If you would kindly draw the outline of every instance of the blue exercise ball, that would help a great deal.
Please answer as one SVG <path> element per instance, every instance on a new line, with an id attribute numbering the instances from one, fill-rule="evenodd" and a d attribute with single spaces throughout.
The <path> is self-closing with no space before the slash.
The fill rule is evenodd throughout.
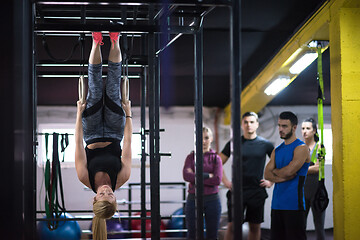
<path id="1" fill-rule="evenodd" d="M 48 222 L 46 221 L 40 221 L 37 225 L 37 230 L 38 236 L 40 240 L 65 240 L 63 239 L 70 240 L 79 240 L 81 237 L 81 230 L 79 225 L 77 221 L 73 220 L 75 221 L 58 221 L 58 225 L 56 229 L 52 230 L 51 231 L 48 227 Z M 68 213 L 64 213 L 58 218 L 73 218 L 73 216 Z"/>
<path id="2" fill-rule="evenodd" d="M 168 222 L 167 227 L 168 230 L 173 230 L 186 229 L 186 226 L 184 226 L 184 218 L 182 217 L 175 217 L 173 216 L 180 215 L 184 215 L 183 212 L 183 208 L 179 208 L 179 209 L 172 213 L 172 217 L 171 218 Z M 186 233 L 182 232 L 169 232 L 168 235 L 170 237 L 185 237 L 186 235 Z"/>
<path id="3" fill-rule="evenodd" d="M 186 227 L 184 224 L 184 218 L 186 217 L 173 217 L 173 216 L 180 215 L 184 215 L 183 210 L 183 208 L 180 208 L 173 212 L 171 216 L 172 216 L 168 223 L 167 225 L 167 229 L 178 230 L 182 229 L 180 230 L 186 229 Z M 170 237 L 186 237 L 186 232 L 169 232 L 168 235 Z M 206 225 L 205 218 L 204 219 L 204 230 L 206 229 Z M 206 231 L 204 234 L 206 238 Z"/>

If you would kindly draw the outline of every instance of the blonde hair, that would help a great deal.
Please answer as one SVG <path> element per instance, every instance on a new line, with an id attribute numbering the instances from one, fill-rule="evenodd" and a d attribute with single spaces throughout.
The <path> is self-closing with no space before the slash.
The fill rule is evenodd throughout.
<path id="1" fill-rule="evenodd" d="M 92 223 L 93 240 L 105 240 L 107 239 L 107 235 L 106 220 L 110 218 L 115 214 L 117 207 L 116 200 L 112 203 L 108 201 L 96 201 L 94 198 L 93 207 L 93 211 L 95 215 L 93 218 Z"/>
<path id="2" fill-rule="evenodd" d="M 212 130 L 208 127 L 204 126 L 203 128 L 203 132 L 207 132 L 210 136 L 210 137 L 214 137 L 213 136 Z"/>

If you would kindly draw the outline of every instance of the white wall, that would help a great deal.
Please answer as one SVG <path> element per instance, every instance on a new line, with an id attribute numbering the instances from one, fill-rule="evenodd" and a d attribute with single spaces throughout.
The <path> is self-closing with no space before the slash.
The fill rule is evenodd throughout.
<path id="1" fill-rule="evenodd" d="M 184 182 L 182 176 L 182 169 L 185 158 L 194 149 L 194 119 L 193 108 L 187 108 L 178 107 L 167 110 L 162 110 L 161 113 L 160 127 L 166 130 L 160 133 L 160 152 L 172 153 L 172 157 L 162 157 L 160 167 L 160 182 Z M 64 191 L 66 206 L 67 210 L 87 210 L 92 209 L 91 201 L 92 203 L 93 191 L 85 190 L 83 185 L 78 181 L 74 167 L 73 166 L 67 166 L 62 169 Z M 59 128 L 62 124 L 67 128 L 74 128 L 76 112 L 76 108 L 68 107 L 38 107 L 38 127 L 55 125 Z M 161 204 L 161 215 L 169 215 L 182 206 L 182 190 L 180 189 L 172 189 L 166 190 L 161 188 L 160 193 L 160 201 L 178 201 L 178 203 Z M 37 202 L 38 210 L 44 210 L 44 196 L 43 177 L 43 172 L 42 167 L 38 167 L 37 174 L 38 204 Z M 136 183 L 140 182 L 140 160 L 133 160 L 133 167 L 129 183 Z M 133 131 L 137 133 L 140 129 L 140 108 L 133 108 Z M 128 199 L 127 184 L 125 184 L 123 189 L 116 191 L 117 200 Z M 140 201 L 139 190 L 134 190 L 134 194 L 133 201 Z M 147 168 L 146 175 L 147 182 L 150 182 L 149 163 L 147 158 Z M 87 228 L 90 223 L 84 223 L 80 222 L 81 227 Z M 212 110 L 204 109 L 204 117 L 209 114 Z M 147 198 L 147 202 L 150 201 L 150 194 L 148 190 Z M 140 205 L 134 205 L 133 208 L 140 209 Z M 126 209 L 126 206 L 119 206 L 119 209 Z M 74 142 L 69 143 L 74 145 Z"/>
<path id="2" fill-rule="evenodd" d="M 194 116 L 192 107 L 175 107 L 167 110 L 161 108 L 160 127 L 166 130 L 160 133 L 160 152 L 171 152 L 172 157 L 162 157 L 160 165 L 160 182 L 183 182 L 182 175 L 182 169 L 185 158 L 194 148 Z M 86 190 L 82 184 L 78 181 L 74 167 L 73 166 L 67 166 L 62 169 L 64 191 L 66 206 L 67 210 L 90 210 L 92 206 L 91 203 L 94 195 L 92 191 Z M 316 118 L 317 107 L 298 107 L 283 107 L 268 107 L 264 109 L 260 118 L 260 126 L 258 134 L 268 139 L 277 145 L 281 142 L 277 130 L 277 119 L 278 115 L 281 111 L 288 110 L 295 112 L 299 118 L 299 122 L 310 116 Z M 74 126 L 76 111 L 76 107 L 38 107 L 38 126 L 45 124 L 57 124 L 64 125 L 70 128 Z M 204 108 L 204 123 L 217 133 L 218 141 L 218 146 L 212 145 L 215 150 L 221 151 L 226 142 L 230 139 L 230 126 L 226 126 L 222 125 L 222 114 L 218 115 L 218 119 L 217 129 L 215 129 L 215 123 L 216 109 Z M 328 228 L 333 227 L 332 216 L 332 174 L 331 165 L 326 165 L 326 186 L 329 194 L 330 202 L 327 209 L 325 227 Z M 161 188 L 160 193 L 160 201 L 178 201 L 182 200 L 182 194 L 180 189 L 165 189 Z M 38 210 L 44 210 L 44 198 L 43 175 L 42 167 L 38 167 L 37 176 L 38 201 L 37 202 Z M 270 228 L 270 208 L 272 189 L 268 189 L 269 198 L 267 199 L 265 207 L 265 221 L 261 227 Z M 140 160 L 133 160 L 133 168 L 129 182 L 140 182 Z M 161 215 L 169 215 L 177 209 L 181 207 L 181 203 L 175 203 L 171 204 L 161 204 Z M 140 108 L 133 108 L 133 128 L 134 132 L 140 129 Z M 220 191 L 223 212 L 227 212 L 226 201 L 226 188 Z M 118 200 L 127 199 L 127 189 L 121 189 L 115 192 Z M 324 108 L 325 115 L 324 120 L 326 124 L 330 124 L 330 108 Z M 231 177 L 231 159 L 224 167 L 228 177 Z M 139 191 L 135 190 L 133 200 L 140 200 Z M 88 222 L 80 222 L 82 228 L 87 229 L 90 223 Z M 308 220 L 308 228 L 313 230 L 313 224 L 310 216 Z M 149 167 L 147 167 L 147 180 L 149 183 Z M 298 127 L 297 136 L 301 138 L 300 128 Z M 126 209 L 126 205 L 118 207 L 120 209 Z M 140 205 L 134 205 L 133 208 L 140 208 Z M 147 200 L 148 202 L 151 194 L 147 194 Z M 126 188 L 127 184 L 123 186 Z"/>

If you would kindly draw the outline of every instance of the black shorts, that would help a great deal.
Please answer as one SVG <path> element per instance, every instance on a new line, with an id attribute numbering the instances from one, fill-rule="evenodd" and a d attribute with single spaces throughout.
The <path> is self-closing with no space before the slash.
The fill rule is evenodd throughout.
<path id="1" fill-rule="evenodd" d="M 267 197 L 266 190 L 264 189 L 254 190 L 248 190 L 244 191 L 243 198 L 244 222 L 259 224 L 263 222 L 264 222 L 264 204 Z M 228 218 L 228 222 L 232 222 L 232 194 L 230 190 L 227 193 Z"/>
<path id="2" fill-rule="evenodd" d="M 304 210 L 277 210 L 271 209 L 271 240 L 284 240 L 288 239 L 297 240 L 306 240 L 306 219 Z"/>

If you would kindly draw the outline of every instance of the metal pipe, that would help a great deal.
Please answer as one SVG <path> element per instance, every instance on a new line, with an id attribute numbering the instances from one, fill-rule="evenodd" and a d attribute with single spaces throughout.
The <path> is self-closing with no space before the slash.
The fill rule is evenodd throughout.
<path id="1" fill-rule="evenodd" d="M 96 31 L 100 31 L 119 32 L 131 34 L 150 33 L 161 33 L 160 25 L 150 25 L 142 24 L 133 25 L 131 24 L 125 25 L 101 24 L 102 25 L 90 23 L 82 24 L 71 23 L 67 24 L 61 23 L 36 23 L 34 30 L 37 33 L 58 33 L 60 32 L 65 34 L 76 33 L 81 32 L 88 33 Z M 194 34 L 194 27 L 184 26 L 175 26 L 169 26 L 169 33 L 175 34 L 179 33 L 188 34 Z"/>
<path id="2" fill-rule="evenodd" d="M 77 63 L 38 63 L 37 62 L 36 67 L 83 67 L 80 61 L 79 63 L 75 64 Z M 131 68 L 139 68 L 143 66 L 144 65 L 138 64 L 128 64 L 128 67 Z M 102 64 L 103 67 L 108 67 L 108 64 Z M 86 67 L 89 65 L 86 63 L 85 62 L 84 67 Z"/>
<path id="3" fill-rule="evenodd" d="M 164 7 L 162 7 L 155 15 L 153 18 L 153 20 L 155 20 L 159 17 L 161 17 L 164 11 Z"/>
<path id="4" fill-rule="evenodd" d="M 203 39 L 202 26 L 199 30 L 194 36 L 194 60 L 195 82 L 195 130 L 195 140 L 196 144 L 195 153 L 195 174 L 196 172 L 195 182 L 196 188 L 195 192 L 196 200 L 196 239 L 200 240 L 204 239 L 203 218 L 203 177 L 203 134 L 202 130 L 203 126 L 202 112 L 203 104 Z"/>
<path id="5" fill-rule="evenodd" d="M 146 203 L 145 205 L 146 199 L 146 159 L 147 155 L 145 150 L 146 148 L 146 129 L 145 131 L 146 125 L 146 95 L 147 73 L 147 68 L 146 66 L 142 68 L 141 89 L 141 95 L 140 93 L 141 99 L 141 144 L 142 148 L 141 155 L 141 200 L 141 216 L 146 216 Z M 144 236 L 146 235 L 145 230 L 146 232 L 146 222 L 143 218 L 141 221 L 141 235 Z M 142 46 L 143 44 L 142 51 L 144 55 L 145 53 L 145 40 L 143 37 L 142 42 Z"/>
<path id="6" fill-rule="evenodd" d="M 29 181 L 28 185 L 32 185 L 32 197 L 31 199 L 32 203 L 32 207 L 29 209 L 27 209 L 30 213 L 29 221 L 24 224 L 31 229 L 31 227 L 35 227 L 36 223 L 35 219 L 36 215 L 35 213 L 37 204 L 36 201 L 37 185 L 36 187 L 37 170 L 36 172 L 37 166 L 36 154 L 37 148 L 37 134 L 36 136 L 37 128 L 37 89 L 36 72 L 35 53 L 34 49 L 36 48 L 36 43 L 34 31 L 35 20 L 36 12 L 34 2 L 29 7 L 29 13 L 31 10 L 31 17 L 30 36 L 31 41 L 30 45 L 32 50 L 30 56 L 31 54 L 31 68 L 32 72 L 31 72 L 32 104 L 32 132 L 32 162 L 29 162 L 29 164 L 32 168 L 31 175 L 27 177 L 29 178 L 25 181 Z M 26 234 L 35 240 L 36 236 L 35 230 L 28 230 Z M 30 167 L 28 168 L 25 169 L 30 169 Z"/>
<path id="7" fill-rule="evenodd" d="M 130 184 L 128 184 L 128 200 L 131 201 L 132 201 L 132 187 L 131 189 L 132 185 Z M 128 214 L 129 216 L 132 212 L 132 204 L 128 204 Z M 129 226 L 131 229 L 132 223 L 132 219 L 129 219 Z"/>
<path id="8" fill-rule="evenodd" d="M 140 0 L 129 0 L 121 2 L 119 1 L 115 2 L 109 1 L 85 0 L 64 0 L 60 1 L 56 0 L 35 0 L 36 4 L 47 5 L 106 5 L 118 5 L 139 6 L 146 5 L 151 6 L 158 5 L 162 5 L 162 1 Z M 213 0 L 203 1 L 183 0 L 173 0 L 168 2 L 173 5 L 188 6 L 221 6 L 225 7 L 230 5 L 232 3 L 228 0 Z"/>
<path id="9" fill-rule="evenodd" d="M 154 17 L 154 20 L 164 17 L 170 16 L 172 12 L 174 12 L 178 6 L 172 5 L 167 9 L 167 11 L 164 10 L 164 7 L 162 7 Z"/>
<path id="10" fill-rule="evenodd" d="M 154 119 L 155 111 L 155 77 L 156 72 L 155 53 L 155 34 L 151 32 L 148 36 L 148 53 L 149 75 L 149 129 L 150 161 L 150 169 L 151 207 L 151 239 L 160 239 L 160 221 L 158 222 L 159 209 L 158 204 L 159 197 L 158 180 L 158 164 L 155 155 L 155 117 Z M 149 25 L 155 24 L 154 23 L 153 17 L 154 13 L 154 6 L 150 5 L 149 10 Z M 143 238 L 146 236 L 142 236 Z"/>
<path id="11" fill-rule="evenodd" d="M 173 43 L 185 33 L 179 33 L 174 37 L 163 47 L 156 52 L 156 56 L 157 55 L 163 51 Z M 201 18 L 205 17 L 208 13 L 212 11 L 215 7 L 211 7 L 206 11 L 205 11 L 202 13 L 200 15 Z M 191 30 L 194 31 L 196 30 L 196 27 L 194 27 L 195 22 L 194 21 L 187 27 L 191 27 Z"/>
<path id="12" fill-rule="evenodd" d="M 75 31 L 63 32 L 59 31 L 53 32 L 55 33 L 47 31 L 46 34 L 47 37 L 53 36 L 58 37 L 78 37 L 79 35 L 79 33 Z M 143 37 L 144 34 L 138 33 L 136 34 L 132 33 L 132 37 L 140 38 Z M 90 37 L 92 36 L 90 31 L 84 31 L 84 32 L 85 37 Z M 35 31 L 35 34 L 38 36 L 42 36 L 43 34 L 43 32 L 39 31 Z M 104 33 L 103 32 L 103 36 L 105 36 L 108 34 Z M 130 32 L 125 32 L 128 33 Z M 70 60 L 69 62 L 71 62 Z"/>
<path id="13" fill-rule="evenodd" d="M 154 197 L 152 201 L 154 200 L 154 206 L 156 210 L 155 212 L 155 222 L 156 224 L 153 229 L 156 233 L 153 239 L 160 239 L 160 228 L 161 224 L 160 205 L 160 187 L 159 189 L 160 183 L 160 141 L 159 130 L 160 114 L 159 110 L 160 106 L 160 58 L 155 56 L 155 64 L 156 64 L 155 68 L 154 91 L 154 156 L 153 175 L 155 186 L 153 189 L 154 191 Z M 159 44 L 160 37 L 158 35 L 155 37 L 157 45 L 154 50 L 158 48 Z"/>
<path id="14" fill-rule="evenodd" d="M 233 232 L 234 236 L 233 239 L 242 239 L 243 202 L 242 195 L 242 186 L 243 182 L 242 177 L 241 137 L 241 131 L 240 127 L 241 123 L 241 116 L 240 109 L 241 105 L 240 101 L 241 89 L 241 0 L 234 0 L 231 11 L 231 27 L 230 48 L 232 69 L 231 72 L 231 88 L 232 130 L 232 151 L 233 155 L 232 178 L 233 185 L 232 192 L 232 202 L 238 204 L 233 204 L 232 208 L 233 216 Z"/>

